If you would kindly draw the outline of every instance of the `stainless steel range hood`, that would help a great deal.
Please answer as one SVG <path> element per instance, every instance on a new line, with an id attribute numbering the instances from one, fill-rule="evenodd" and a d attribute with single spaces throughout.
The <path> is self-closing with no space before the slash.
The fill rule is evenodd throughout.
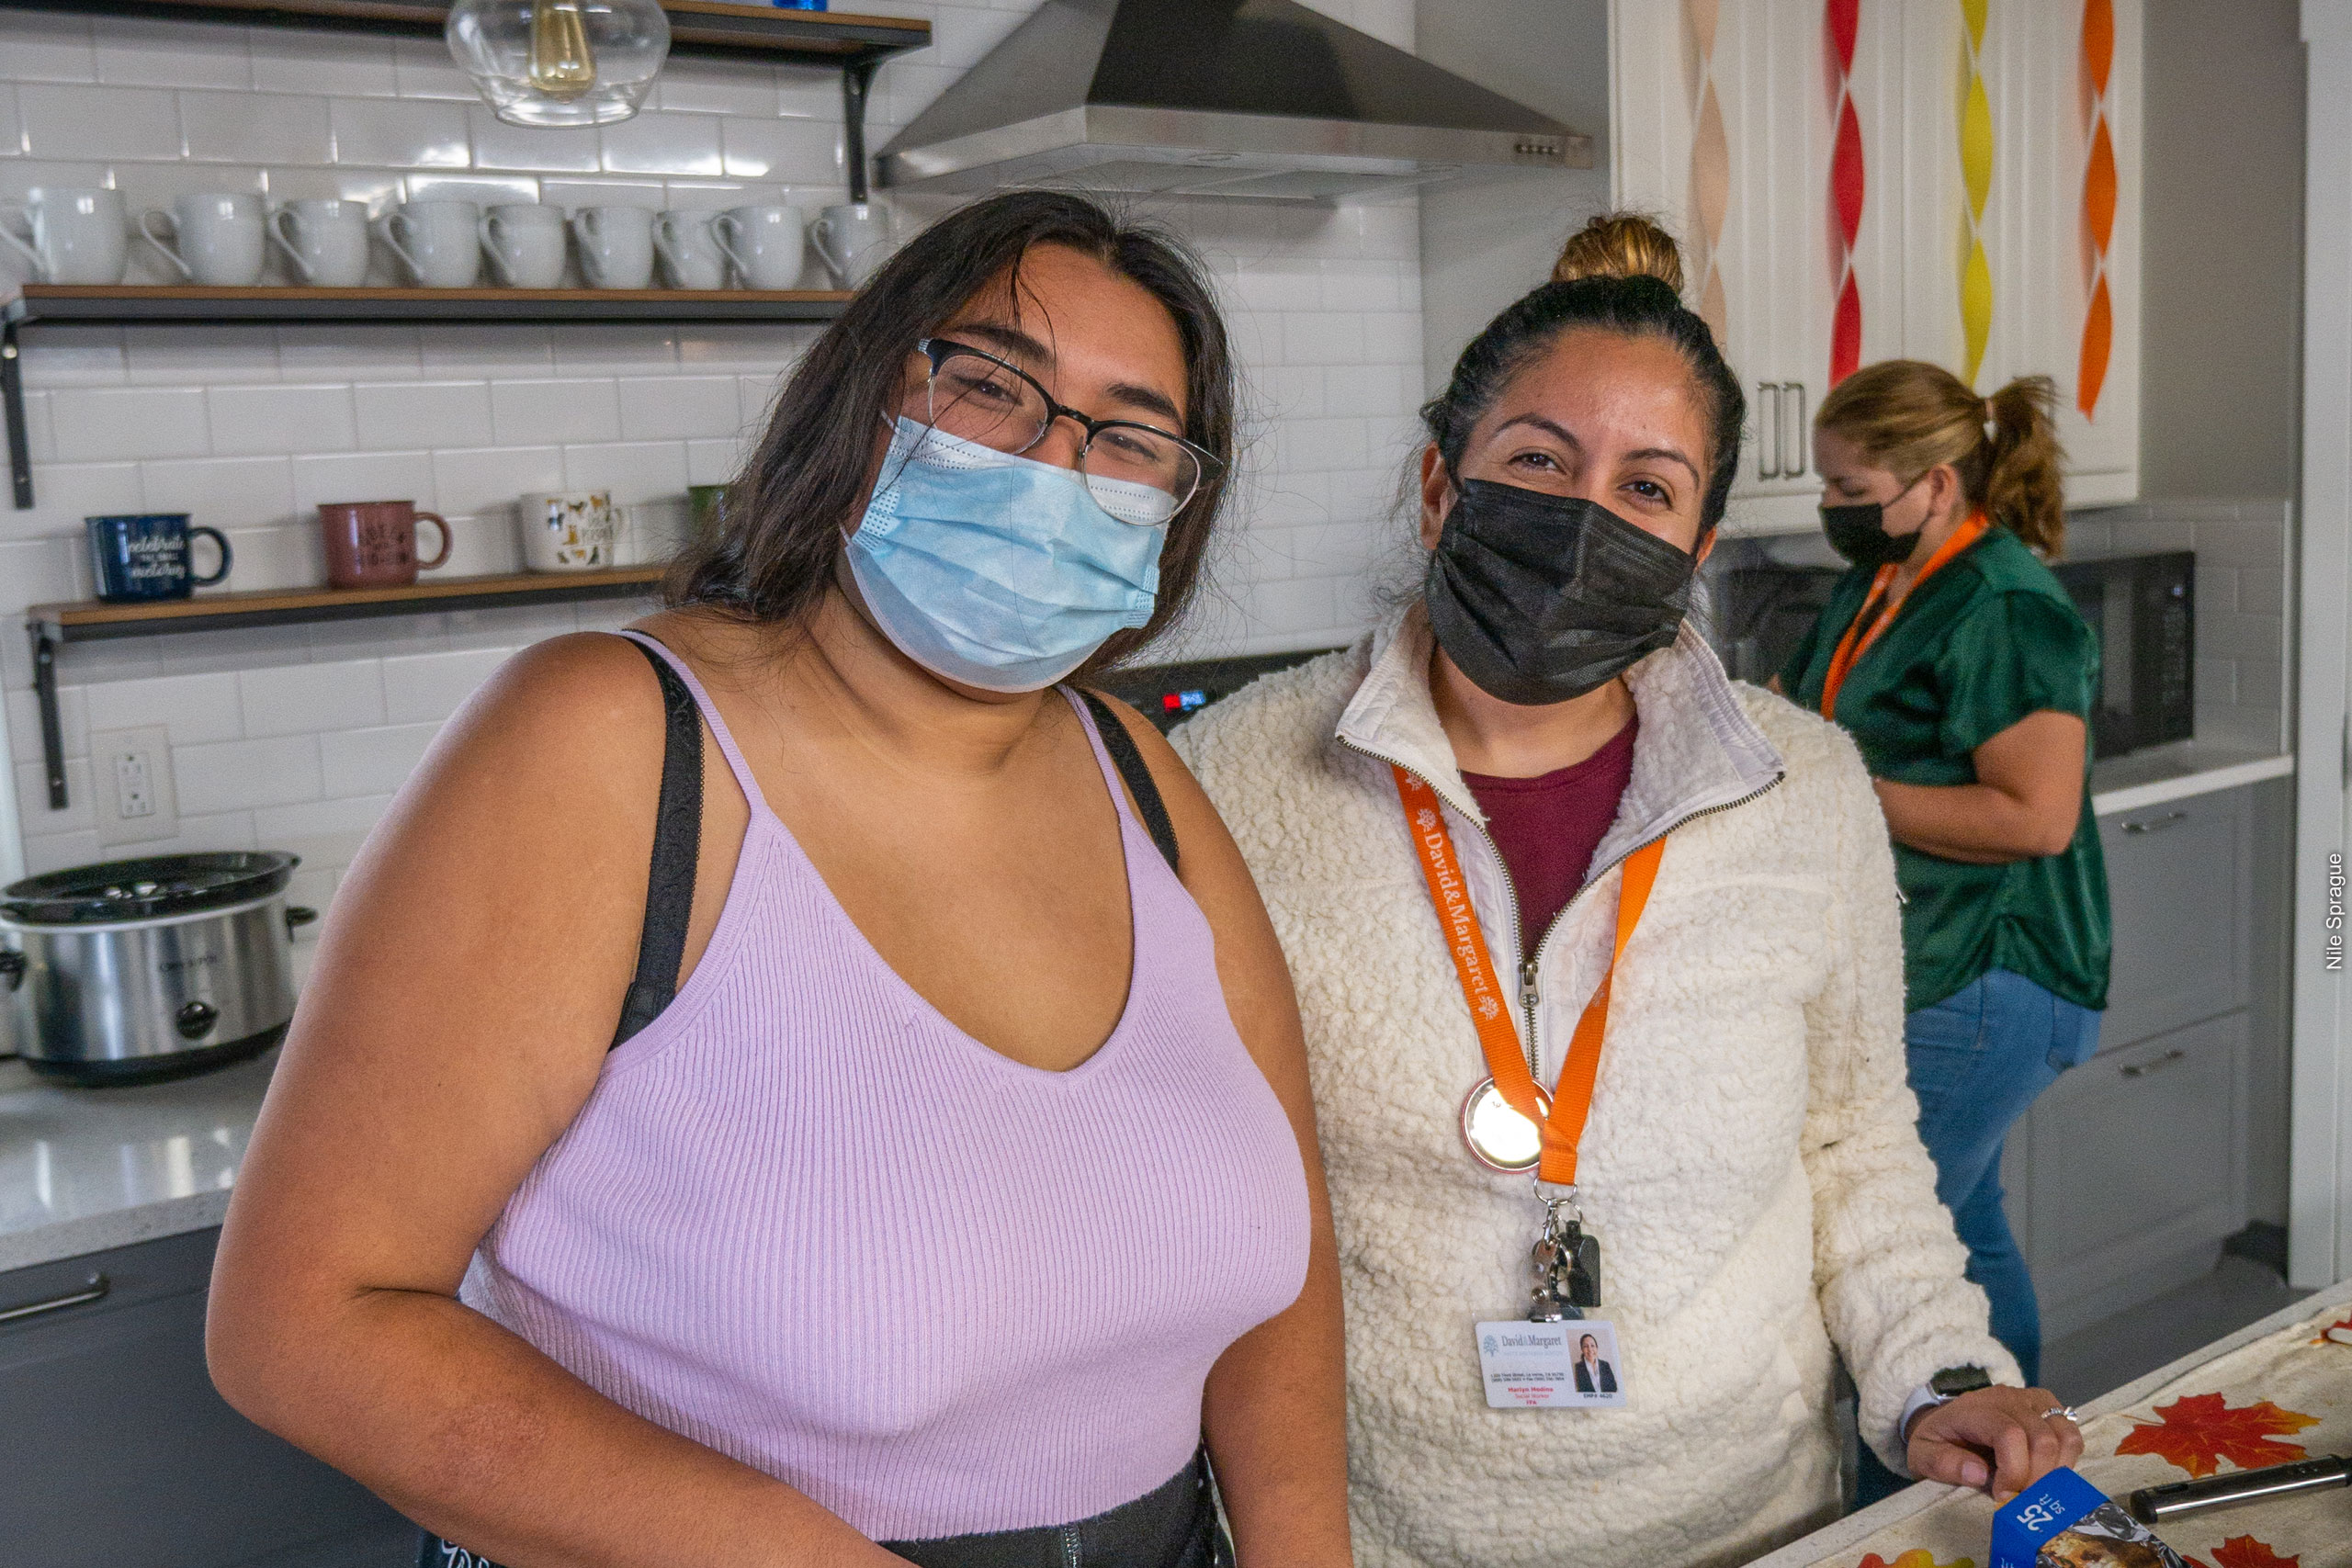
<path id="1" fill-rule="evenodd" d="M 1097 190 L 1330 202 L 1365 197 L 1471 172 L 1591 167 L 1590 140 L 1553 119 L 1290 0 L 1049 0 L 893 140 L 876 160 L 879 184 L 906 190 L 974 194 L 1015 186 L 1051 185 Z"/>

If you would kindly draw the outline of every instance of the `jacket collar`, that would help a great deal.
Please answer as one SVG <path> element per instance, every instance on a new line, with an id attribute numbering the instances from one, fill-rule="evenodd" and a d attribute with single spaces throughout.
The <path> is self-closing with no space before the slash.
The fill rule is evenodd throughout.
<path id="1" fill-rule="evenodd" d="M 1595 852 L 1592 873 L 1603 873 L 1626 853 L 1697 815 L 1736 805 L 1776 785 L 1786 770 L 1781 755 L 1747 716 L 1714 653 L 1687 619 L 1672 645 L 1645 657 L 1625 673 L 1639 719 L 1631 776 L 1614 821 Z M 1435 711 L 1428 680 L 1433 644 L 1424 606 L 1418 599 L 1372 633 L 1367 672 L 1340 718 L 1335 738 L 1349 748 L 1419 774 L 1460 814 L 1481 825 L 1486 819 L 1465 784 Z"/>

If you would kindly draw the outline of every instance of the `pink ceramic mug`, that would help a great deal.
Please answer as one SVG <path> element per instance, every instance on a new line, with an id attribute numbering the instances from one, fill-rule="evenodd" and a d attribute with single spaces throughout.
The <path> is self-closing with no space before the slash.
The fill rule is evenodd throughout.
<path id="1" fill-rule="evenodd" d="M 320 504 L 319 510 L 330 586 L 340 589 L 409 585 L 414 583 L 419 570 L 441 567 L 448 558 L 452 536 L 447 521 L 435 513 L 417 511 L 410 500 Z M 440 530 L 439 549 L 430 559 L 419 559 L 416 548 L 417 525 L 428 521 Z"/>

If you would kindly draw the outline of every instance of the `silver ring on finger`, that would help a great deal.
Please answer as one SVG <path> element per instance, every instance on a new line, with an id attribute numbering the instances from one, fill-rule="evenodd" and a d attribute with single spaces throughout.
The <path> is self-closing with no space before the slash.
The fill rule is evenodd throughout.
<path id="1" fill-rule="evenodd" d="M 2052 1407 L 2041 1414 L 2041 1419 L 2062 1418 L 2079 1427 L 2082 1420 L 2072 1405 L 2061 1405 Z"/>

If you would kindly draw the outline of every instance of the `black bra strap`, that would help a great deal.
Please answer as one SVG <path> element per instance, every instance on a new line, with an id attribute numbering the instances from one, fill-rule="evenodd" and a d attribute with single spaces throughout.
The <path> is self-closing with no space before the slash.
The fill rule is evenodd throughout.
<path id="1" fill-rule="evenodd" d="M 1092 718 L 1108 754 L 1127 786 L 1148 833 L 1172 871 L 1180 870 L 1179 843 L 1161 795 L 1134 739 L 1105 702 L 1092 693 L 1081 689 L 1077 691 Z"/>
<path id="2" fill-rule="evenodd" d="M 613 1044 L 616 1047 L 653 1021 L 673 997 L 692 914 L 699 847 L 703 787 L 703 753 L 700 715 L 693 695 L 668 660 L 648 645 L 630 639 L 651 663 L 661 685 L 665 713 L 665 747 L 646 906 L 634 978 L 628 987 Z"/>

